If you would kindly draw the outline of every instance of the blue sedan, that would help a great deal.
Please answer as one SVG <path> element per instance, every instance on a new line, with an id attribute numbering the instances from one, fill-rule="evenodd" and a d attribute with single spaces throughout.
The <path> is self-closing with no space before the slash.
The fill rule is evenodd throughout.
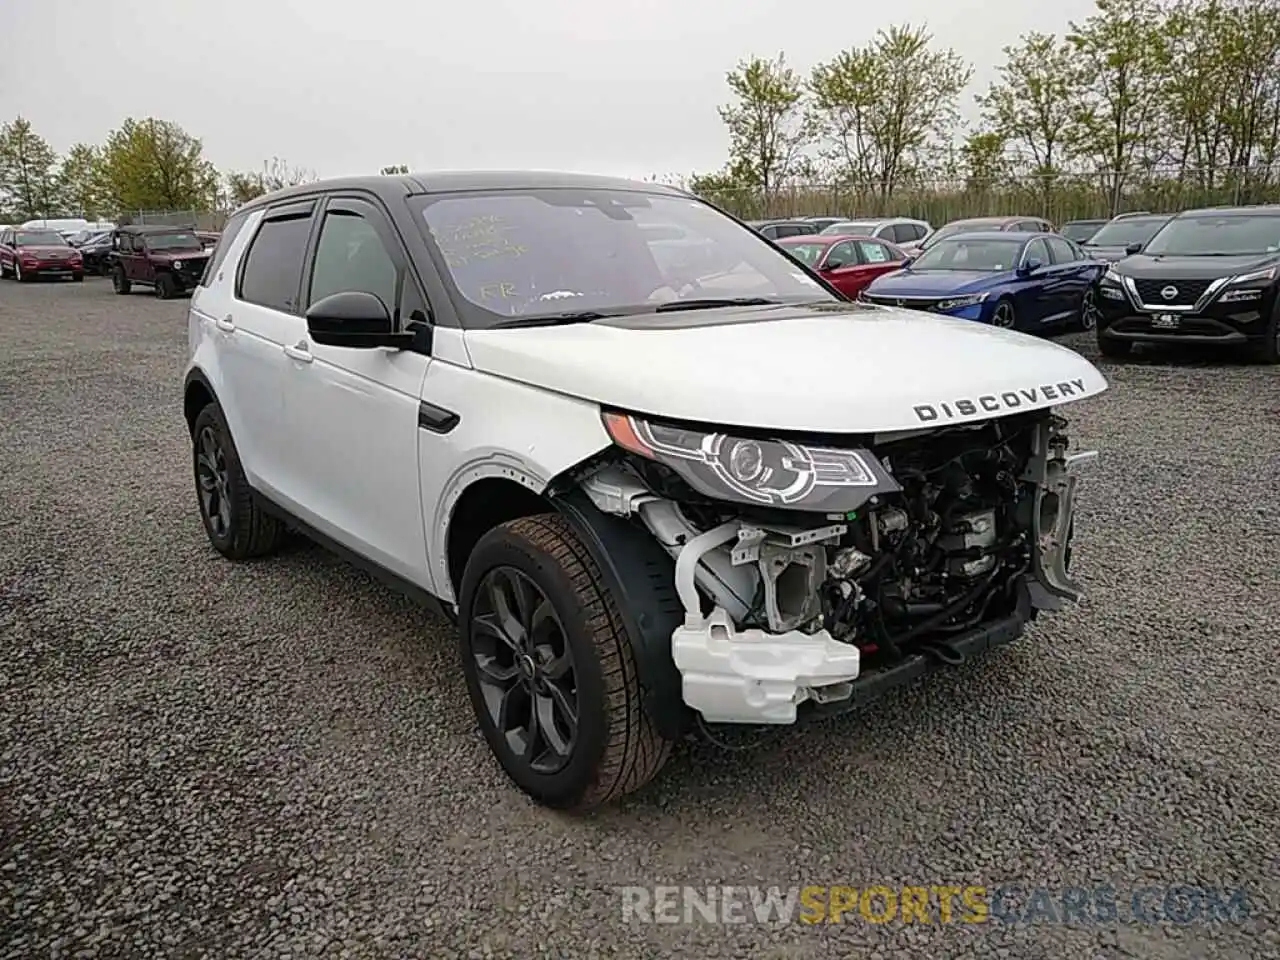
<path id="1" fill-rule="evenodd" d="M 1034 331 L 1071 324 L 1090 330 L 1096 323 L 1095 284 L 1108 265 L 1090 258 L 1076 244 L 1057 234 L 996 232 L 961 233 L 938 241 L 903 269 L 875 278 L 859 297 L 864 302 L 923 310 L 1011 329 Z"/>

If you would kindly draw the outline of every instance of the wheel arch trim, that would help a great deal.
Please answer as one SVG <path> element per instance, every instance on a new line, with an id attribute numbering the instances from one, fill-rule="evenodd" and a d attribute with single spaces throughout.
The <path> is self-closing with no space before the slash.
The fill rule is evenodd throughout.
<path id="1" fill-rule="evenodd" d="M 621 518 L 601 512 L 583 491 L 576 488 L 550 498 L 552 505 L 569 522 L 598 567 L 604 584 L 618 607 L 635 659 L 643 706 L 663 739 L 678 740 L 691 730 L 694 716 L 683 700 L 682 679 L 672 654 L 672 634 L 683 621 L 683 609 L 674 587 L 674 561 L 653 537 Z"/>

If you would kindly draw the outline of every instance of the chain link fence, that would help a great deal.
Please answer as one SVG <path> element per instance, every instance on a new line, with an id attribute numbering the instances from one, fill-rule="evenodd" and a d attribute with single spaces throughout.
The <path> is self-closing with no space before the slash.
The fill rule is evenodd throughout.
<path id="1" fill-rule="evenodd" d="M 1222 167 L 1204 170 L 1157 168 L 1118 175 L 1113 172 L 1010 175 L 983 180 L 954 177 L 920 177 L 895 187 L 889 197 L 876 187 L 845 184 L 792 184 L 766 192 L 757 188 L 703 191 L 703 197 L 746 221 L 811 216 L 877 217 L 902 216 L 923 219 L 937 226 L 953 220 L 981 216 L 1041 216 L 1056 224 L 1076 219 L 1100 219 L 1131 211 L 1170 212 L 1199 207 L 1280 203 L 1280 166 Z M 120 223 L 172 225 L 221 232 L 231 211 L 137 210 L 118 218 Z"/>
<path id="2" fill-rule="evenodd" d="M 221 231 L 229 215 L 229 211 L 161 210 L 137 210 L 127 212 L 117 219 L 117 223 L 124 225 L 154 225 L 183 227 L 205 231 Z"/>
<path id="3" fill-rule="evenodd" d="M 1150 170 L 1117 176 L 1114 172 L 1008 176 L 981 181 L 968 178 L 922 178 L 897 186 L 887 198 L 878 188 L 844 184 L 792 184 L 767 192 L 753 188 L 703 191 L 702 196 L 740 218 L 754 220 L 815 216 L 871 217 L 900 216 L 923 219 L 937 226 L 953 220 L 981 216 L 1041 216 L 1057 224 L 1076 219 L 1100 219 L 1131 211 L 1172 212 L 1199 207 L 1280 203 L 1280 165 L 1204 170 Z"/>

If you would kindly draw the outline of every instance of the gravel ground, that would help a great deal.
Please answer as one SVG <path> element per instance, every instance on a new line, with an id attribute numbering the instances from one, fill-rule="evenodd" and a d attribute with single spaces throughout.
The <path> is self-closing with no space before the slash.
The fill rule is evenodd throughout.
<path id="1" fill-rule="evenodd" d="M 565 956 L 876 957 L 1223 957 L 1280 955 L 1280 715 L 1276 710 L 1280 676 L 1280 371 L 1227 362 L 1213 367 L 1168 358 L 1107 369 L 1114 389 L 1074 415 L 1078 441 L 1103 450 L 1084 483 L 1076 563 L 1091 592 L 1084 603 L 1039 625 L 1023 642 L 895 695 L 864 715 L 785 732 L 746 753 L 682 747 L 659 782 L 617 808 L 576 820 L 539 810 L 506 783 L 474 728 L 448 627 L 313 547 L 300 545 L 271 561 L 236 567 L 215 557 L 198 522 L 178 392 L 185 347 L 185 303 L 114 297 L 104 280 L 82 284 L 0 285 L 0 957 L 12 958 Z M 1080 885 L 1247 887 L 1251 918 L 1227 923 L 900 925 L 793 925 L 623 924 L 619 885 L 837 884 Z M 1092 357 L 1087 336 L 1067 341 Z"/>

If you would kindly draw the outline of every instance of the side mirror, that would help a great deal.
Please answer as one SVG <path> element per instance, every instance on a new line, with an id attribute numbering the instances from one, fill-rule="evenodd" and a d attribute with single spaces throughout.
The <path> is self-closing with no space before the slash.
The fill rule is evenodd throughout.
<path id="1" fill-rule="evenodd" d="M 826 273 L 833 271 L 844 265 L 838 261 L 834 262 L 828 261 L 820 267 L 820 272 Z"/>
<path id="2" fill-rule="evenodd" d="M 1138 242 L 1128 244 L 1125 248 L 1126 255 L 1132 255 L 1141 251 L 1143 245 Z"/>
<path id="3" fill-rule="evenodd" d="M 1039 269 L 1042 265 L 1042 261 L 1036 258 L 1029 258 L 1020 265 L 1017 272 L 1021 275 L 1028 275 Z"/>
<path id="4" fill-rule="evenodd" d="M 363 291 L 346 291 L 333 294 L 314 303 L 307 311 L 306 318 L 309 336 L 315 342 L 322 345 L 353 348 L 393 347 L 401 349 L 413 343 L 414 334 L 395 332 L 392 318 L 387 308 L 377 296 Z"/>

